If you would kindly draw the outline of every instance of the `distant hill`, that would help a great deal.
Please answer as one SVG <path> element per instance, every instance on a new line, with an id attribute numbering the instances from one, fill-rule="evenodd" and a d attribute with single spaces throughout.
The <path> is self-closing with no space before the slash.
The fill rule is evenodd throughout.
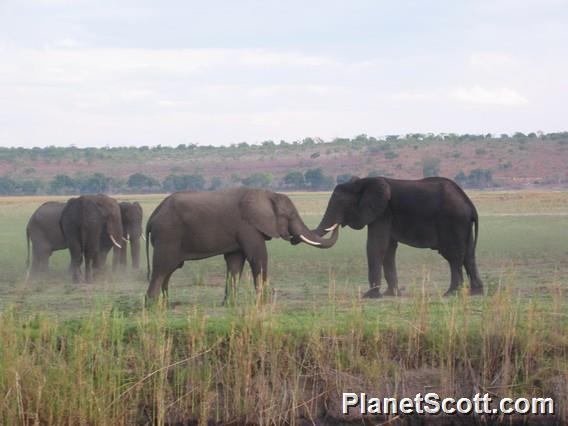
<path id="1" fill-rule="evenodd" d="M 243 184 L 285 190 L 322 190 L 329 189 L 353 175 L 364 176 L 386 176 L 409 179 L 415 179 L 430 175 L 446 176 L 457 180 L 462 186 L 486 188 L 491 187 L 520 188 L 529 186 L 568 187 L 568 132 L 544 134 L 540 133 L 502 135 L 416 134 L 378 138 L 362 135 L 356 137 L 326 141 L 309 138 L 292 143 L 267 141 L 258 145 L 240 144 L 219 147 L 195 145 L 103 148 L 51 147 L 41 148 L 0 148 L 0 194 L 70 194 L 84 192 L 165 192 L 183 189 L 212 189 Z"/>

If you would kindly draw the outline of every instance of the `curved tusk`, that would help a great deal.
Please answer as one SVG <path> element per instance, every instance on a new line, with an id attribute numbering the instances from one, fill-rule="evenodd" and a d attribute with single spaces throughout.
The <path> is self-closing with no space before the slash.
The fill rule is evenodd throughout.
<path id="1" fill-rule="evenodd" d="M 327 232 L 329 232 L 335 230 L 339 224 L 337 223 L 332 226 L 324 230 Z"/>
<path id="2" fill-rule="evenodd" d="M 317 246 L 321 245 L 321 243 L 312 241 L 305 237 L 301 234 L 300 233 L 300 238 L 306 243 L 307 243 L 311 245 Z"/>
<path id="3" fill-rule="evenodd" d="M 110 238 L 114 245 L 120 249 L 122 248 L 120 244 L 118 244 L 118 243 L 115 239 L 111 234 L 109 234 Z"/>
<path id="4" fill-rule="evenodd" d="M 124 238 L 126 237 L 122 237 L 122 240 L 126 242 L 130 242 L 129 241 L 128 237 Z"/>
<path id="5" fill-rule="evenodd" d="M 144 235 L 143 234 L 141 235 L 144 241 L 146 241 L 146 239 Z"/>

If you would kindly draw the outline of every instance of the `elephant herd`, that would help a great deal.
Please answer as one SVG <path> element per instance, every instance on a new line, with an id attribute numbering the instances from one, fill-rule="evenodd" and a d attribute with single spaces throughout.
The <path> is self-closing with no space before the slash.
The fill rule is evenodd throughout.
<path id="1" fill-rule="evenodd" d="M 127 243 L 131 244 L 132 264 L 134 268 L 139 268 L 140 250 L 140 239 L 142 235 L 142 209 L 139 203 L 119 202 L 103 194 L 86 195 L 71 199 L 66 202 L 45 202 L 32 215 L 26 228 L 29 274 L 33 278 L 47 272 L 49 256 L 56 250 L 69 249 L 71 260 L 70 268 L 74 282 L 81 282 L 80 268 L 84 258 L 85 266 L 85 281 L 93 282 L 93 270 L 98 271 L 104 266 L 109 250 L 114 248 L 113 270 L 119 265 L 126 266 Z M 32 246 L 32 260 L 30 265 L 30 241 Z"/>
<path id="2" fill-rule="evenodd" d="M 416 180 L 402 180 L 379 177 L 354 179 L 336 186 L 332 194 L 321 222 L 314 230 L 306 226 L 293 203 L 286 195 L 262 189 L 242 187 L 210 192 L 183 191 L 171 194 L 161 202 L 147 220 L 145 235 L 149 285 L 146 297 L 154 300 L 161 293 L 167 297 L 169 281 L 173 273 L 187 261 L 223 255 L 226 263 L 227 277 L 225 291 L 225 301 L 242 273 L 245 261 L 249 263 L 256 289 L 267 279 L 268 259 L 266 241 L 280 237 L 295 245 L 301 243 L 324 249 L 332 247 L 337 242 L 340 227 L 348 226 L 357 230 L 367 227 L 367 251 L 369 290 L 365 297 L 380 297 L 381 275 L 385 277 L 388 287 L 383 295 L 399 294 L 395 257 L 398 243 L 436 250 L 449 262 L 451 274 L 450 287 L 446 295 L 455 293 L 463 283 L 463 267 L 469 277 L 471 294 L 483 294 L 483 285 L 475 260 L 479 221 L 476 209 L 471 200 L 455 182 L 439 177 Z M 138 269 L 142 234 L 142 209 L 139 203 L 118 202 L 110 197 L 101 194 L 81 196 L 71 199 L 66 203 L 48 202 L 39 207 L 31 217 L 27 226 L 28 256 L 30 239 L 32 244 L 32 261 L 29 273 L 34 276 L 46 271 L 49 257 L 53 251 L 68 248 L 71 256 L 71 273 L 74 282 L 80 282 L 83 259 L 85 264 L 85 281 L 92 282 L 94 273 L 103 267 L 110 248 L 114 249 L 113 268 L 126 265 L 127 244 L 131 245 L 132 266 Z M 149 243 L 154 247 L 150 269 Z"/>

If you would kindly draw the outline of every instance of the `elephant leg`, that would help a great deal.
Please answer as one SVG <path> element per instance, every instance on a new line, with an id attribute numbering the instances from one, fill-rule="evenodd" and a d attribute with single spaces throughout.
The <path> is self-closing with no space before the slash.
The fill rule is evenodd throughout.
<path id="1" fill-rule="evenodd" d="M 167 294 L 167 287 L 169 279 L 173 273 L 183 262 L 180 263 L 179 256 L 177 250 L 169 249 L 169 250 L 165 247 L 156 246 L 154 249 L 152 264 L 152 272 L 149 286 L 147 292 L 147 299 L 156 299 L 161 290 L 165 297 Z"/>
<path id="2" fill-rule="evenodd" d="M 98 254 L 98 248 L 91 245 L 87 244 L 85 248 L 85 252 L 84 256 L 85 260 L 85 280 L 88 284 L 93 282 L 93 274 L 94 274 L 93 270 L 97 268 L 98 263 L 99 265 Z"/>
<path id="3" fill-rule="evenodd" d="M 470 293 L 473 295 L 478 295 L 483 294 L 483 283 L 480 277 L 478 269 L 476 264 L 475 253 L 473 245 L 473 241 L 470 237 L 464 260 L 464 266 L 470 282 Z"/>
<path id="4" fill-rule="evenodd" d="M 32 250 L 32 257 L 31 268 L 30 273 L 32 277 L 37 277 L 39 274 L 47 272 L 47 266 L 49 257 L 51 253 L 51 250 L 49 246 L 45 244 L 38 243 L 33 245 Z"/>
<path id="5" fill-rule="evenodd" d="M 173 274 L 173 273 L 175 270 L 166 275 L 162 283 L 161 289 L 162 295 L 164 299 L 168 299 L 169 293 L 168 294 L 169 287 L 169 283 L 170 279 Z M 180 268 L 175 268 L 178 269 Z"/>
<path id="6" fill-rule="evenodd" d="M 384 294 L 386 296 L 395 296 L 399 295 L 398 285 L 398 281 L 395 258 L 396 254 L 396 250 L 398 245 L 397 241 L 391 239 L 385 255 L 383 264 L 384 268 L 384 273 L 388 286 L 388 288 Z"/>
<path id="7" fill-rule="evenodd" d="M 123 241 L 121 242 L 122 248 L 118 250 L 118 265 L 120 265 L 120 267 L 125 268 L 127 265 L 127 249 L 128 243 L 127 241 Z M 116 267 L 116 262 L 113 257 L 113 271 Z"/>
<path id="8" fill-rule="evenodd" d="M 266 245 L 264 238 L 259 235 L 257 238 L 250 239 L 243 242 L 242 247 L 245 256 L 251 267 L 255 289 L 258 295 L 267 280 L 267 261 L 268 257 Z M 262 279 L 261 285 L 259 285 L 259 279 Z"/>
<path id="9" fill-rule="evenodd" d="M 130 246 L 131 257 L 132 263 L 132 268 L 137 269 L 139 269 L 140 265 L 140 238 L 135 238 L 131 236 L 131 240 L 129 244 Z M 126 251 L 125 254 L 124 265 L 126 265 Z"/>
<path id="10" fill-rule="evenodd" d="M 449 218 L 447 222 L 451 224 L 442 227 L 442 231 L 439 236 L 439 253 L 446 259 L 450 266 L 451 276 L 450 286 L 445 296 L 454 295 L 463 284 L 463 269 L 469 232 L 463 223 L 452 223 Z"/>
<path id="11" fill-rule="evenodd" d="M 442 254 L 444 258 L 448 261 L 450 267 L 451 275 L 451 280 L 449 290 L 443 295 L 446 296 L 454 295 L 463 284 L 463 269 L 464 257 L 458 254 L 446 255 Z"/>
<path id="12" fill-rule="evenodd" d="M 245 255 L 241 252 L 234 252 L 223 255 L 226 262 L 227 270 L 226 279 L 225 294 L 224 299 L 222 304 L 225 305 L 229 299 L 235 300 L 234 299 L 236 296 L 236 290 L 237 280 L 241 277 L 245 260 Z"/>
<path id="13" fill-rule="evenodd" d="M 83 255 L 81 245 L 78 240 L 74 240 L 69 243 L 69 248 L 71 260 L 70 266 L 72 277 L 73 283 L 81 283 L 81 276 L 80 269 L 83 259 Z"/>
<path id="14" fill-rule="evenodd" d="M 388 226 L 384 226 L 383 222 L 377 222 L 372 224 L 368 225 L 367 250 L 368 270 L 369 291 L 365 293 L 363 297 L 372 298 L 377 298 L 381 297 L 380 293 L 381 277 L 383 263 L 389 244 L 390 239 L 389 237 Z"/>

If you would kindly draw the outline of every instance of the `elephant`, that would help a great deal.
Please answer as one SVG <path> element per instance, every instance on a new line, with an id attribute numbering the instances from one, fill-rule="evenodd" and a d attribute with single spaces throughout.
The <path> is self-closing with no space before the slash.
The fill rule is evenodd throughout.
<path id="1" fill-rule="evenodd" d="M 141 205 L 137 202 L 132 203 L 128 202 L 120 202 L 119 205 L 121 213 L 123 234 L 122 238 L 125 243 L 120 251 L 118 262 L 123 268 L 127 263 L 127 244 L 129 241 L 131 248 L 131 252 L 132 266 L 135 270 L 139 268 L 140 258 L 140 239 L 142 235 L 142 227 L 143 211 Z"/>
<path id="2" fill-rule="evenodd" d="M 368 279 L 370 288 L 364 297 L 381 297 L 380 291 L 382 267 L 388 286 L 385 295 L 397 295 L 399 291 L 395 259 L 398 242 L 418 248 L 429 248 L 437 251 L 449 264 L 451 272 L 451 284 L 445 295 L 454 294 L 463 283 L 463 265 L 469 278 L 471 294 L 483 294 L 483 284 L 478 271 L 475 254 L 477 244 L 479 218 L 474 204 L 461 188 L 450 179 L 439 177 L 430 177 L 419 180 L 404 180 L 382 177 L 353 178 L 348 182 L 337 185 L 332 194 L 321 222 L 313 232 L 322 237 L 328 232 L 340 226 L 348 226 L 357 230 L 367 227 L 367 245 Z M 293 244 L 298 244 L 298 240 L 294 238 Z"/>
<path id="3" fill-rule="evenodd" d="M 26 228 L 27 248 L 27 264 L 29 277 L 34 278 L 38 277 L 40 274 L 48 272 L 48 266 L 49 258 L 54 251 L 65 249 L 67 247 L 63 233 L 59 225 L 61 214 L 66 204 L 63 202 L 46 202 L 39 207 L 31 216 Z M 30 240 L 32 245 L 32 259 L 30 268 Z"/>
<path id="4" fill-rule="evenodd" d="M 115 200 L 103 194 L 96 195 L 84 195 L 77 198 L 73 198 L 68 201 L 61 214 L 60 226 L 71 255 L 71 272 L 74 283 L 80 282 L 80 268 L 84 256 L 85 262 L 85 281 L 89 283 L 93 282 L 93 269 L 98 270 L 103 267 L 107 252 L 114 246 L 114 259 L 117 260 L 122 247 L 119 243 L 123 236 L 122 223 L 119 204 Z"/>
<path id="5" fill-rule="evenodd" d="M 264 284 L 267 279 L 267 254 L 266 241 L 278 237 L 288 240 L 295 237 L 310 245 L 321 248 L 329 248 L 337 241 L 338 230 L 334 231 L 329 239 L 324 239 L 312 233 L 303 222 L 293 203 L 286 195 L 256 188 L 240 187 L 205 193 L 188 191 L 173 193 L 161 202 L 149 218 L 146 228 L 146 249 L 149 284 L 146 296 L 148 300 L 157 298 L 161 289 L 163 296 L 167 297 L 169 280 L 175 270 L 182 267 L 185 260 L 196 260 L 224 254 L 227 267 L 227 276 L 224 303 L 228 300 L 229 278 L 234 291 L 237 278 L 241 273 L 246 259 L 250 265 L 256 292 L 260 294 L 259 279 Z M 149 264 L 149 242 L 154 247 L 151 274 Z"/>

